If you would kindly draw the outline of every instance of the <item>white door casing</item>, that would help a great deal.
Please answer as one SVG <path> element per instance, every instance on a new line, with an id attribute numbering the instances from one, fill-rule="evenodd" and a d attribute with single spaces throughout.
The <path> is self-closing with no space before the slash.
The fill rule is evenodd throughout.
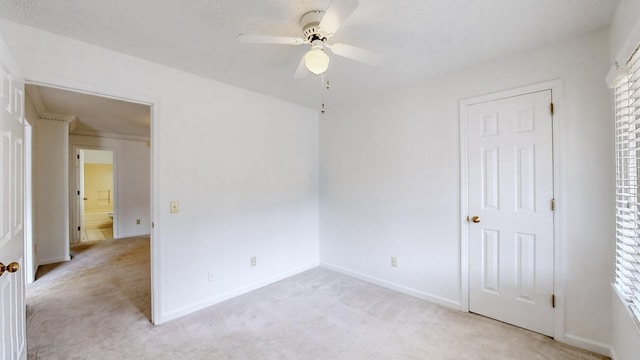
<path id="1" fill-rule="evenodd" d="M 552 305 L 554 290 L 554 220 L 551 206 L 554 195 L 552 116 L 550 111 L 551 89 L 467 105 L 466 109 L 467 175 L 467 215 L 471 218 L 479 216 L 479 223 L 467 222 L 469 269 L 469 311 L 484 315 L 550 336 L 554 336 L 554 311 Z"/>
<path id="2" fill-rule="evenodd" d="M 10 58 L 7 47 L 0 38 L 0 205 L 0 260 L 5 266 L 15 261 L 19 266 L 19 270 L 13 273 L 6 271 L 0 277 L 0 360 L 21 360 L 26 358 L 25 291 L 24 240 L 24 87 L 24 83 L 14 63 Z"/>
<path id="3" fill-rule="evenodd" d="M 74 172 L 71 176 L 75 181 L 69 186 L 75 201 L 71 200 L 71 206 L 74 213 L 70 226 L 75 234 L 72 238 L 73 243 L 83 242 L 87 241 L 87 236 L 85 225 L 85 203 L 84 199 L 87 195 L 84 193 L 85 179 L 85 150 L 92 150 L 107 151 L 111 153 L 113 170 L 112 174 L 113 194 L 113 221 L 112 230 L 114 239 L 118 238 L 119 231 L 118 224 L 118 213 L 117 209 L 118 197 L 118 149 L 114 147 L 83 145 L 73 145 L 71 155 L 75 163 Z M 81 231 L 76 230 L 80 227 Z"/>
<path id="4" fill-rule="evenodd" d="M 84 152 L 80 149 L 76 149 L 76 176 L 77 180 L 76 185 L 76 190 L 77 212 L 78 216 L 77 221 L 77 225 L 75 230 L 77 235 L 75 242 L 80 243 L 78 242 L 86 241 L 85 221 L 84 217 L 85 211 L 85 204 L 84 200 L 85 196 L 84 191 Z"/>

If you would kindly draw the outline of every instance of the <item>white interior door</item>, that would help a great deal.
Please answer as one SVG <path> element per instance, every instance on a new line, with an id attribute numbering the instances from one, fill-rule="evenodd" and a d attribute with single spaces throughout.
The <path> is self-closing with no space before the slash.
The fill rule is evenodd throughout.
<path id="1" fill-rule="evenodd" d="M 3 272 L 5 266 L 0 266 L 0 307 L 0 358 L 4 360 L 26 359 L 25 302 L 24 243 L 24 84 L 8 54 L 7 48 L 0 39 L 0 207 L 0 260 L 8 269 Z"/>
<path id="2" fill-rule="evenodd" d="M 553 308 L 552 304 L 554 269 L 554 241 L 552 200 L 554 196 L 553 181 L 552 118 L 550 111 L 551 91 L 547 90 L 467 106 L 468 192 L 469 290 L 469 310 L 474 312 L 547 335 L 553 336 Z"/>

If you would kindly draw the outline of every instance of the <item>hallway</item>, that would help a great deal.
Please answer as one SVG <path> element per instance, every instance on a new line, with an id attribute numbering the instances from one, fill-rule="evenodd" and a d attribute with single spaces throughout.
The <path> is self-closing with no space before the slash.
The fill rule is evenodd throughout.
<path id="1" fill-rule="evenodd" d="M 118 335 L 154 327 L 150 322 L 150 259 L 149 236 L 132 238 L 83 243 L 71 246 L 72 261 L 47 265 L 39 267 L 36 282 L 27 286 L 27 323 L 28 359 L 56 359 L 89 358 L 90 356 L 77 349 L 103 348 Z M 68 351 L 65 356 L 61 349 Z"/>

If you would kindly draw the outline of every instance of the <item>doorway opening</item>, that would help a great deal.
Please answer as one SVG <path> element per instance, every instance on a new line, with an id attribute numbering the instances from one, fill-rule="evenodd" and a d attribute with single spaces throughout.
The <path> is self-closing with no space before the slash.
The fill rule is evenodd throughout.
<path id="1" fill-rule="evenodd" d="M 114 165 L 114 150 L 101 150 L 78 148 L 76 155 L 78 188 L 81 195 L 77 197 L 78 215 L 78 222 L 80 228 L 78 242 L 86 242 L 114 239 L 115 218 L 114 213 L 115 208 L 114 203 L 115 196 Z"/>
<path id="2" fill-rule="evenodd" d="M 86 260 L 104 253 L 97 250 L 112 246 L 120 249 L 139 244 L 140 276 L 128 282 L 129 287 L 116 287 L 108 291 L 118 292 L 136 306 L 152 322 L 151 244 L 152 240 L 151 205 L 152 182 L 151 125 L 152 108 L 150 104 L 36 83 L 29 82 L 25 85 L 27 114 L 33 127 L 33 212 L 34 242 L 28 252 L 32 250 L 36 284 L 46 276 L 44 283 L 56 281 L 55 274 L 73 269 L 82 264 L 97 272 L 105 270 L 99 266 L 104 262 Z"/>

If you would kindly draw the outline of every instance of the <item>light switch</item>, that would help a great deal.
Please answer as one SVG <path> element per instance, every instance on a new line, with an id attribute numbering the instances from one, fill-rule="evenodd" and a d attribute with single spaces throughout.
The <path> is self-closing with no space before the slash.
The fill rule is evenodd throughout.
<path id="1" fill-rule="evenodd" d="M 170 204 L 170 213 L 179 213 L 179 201 L 171 201 Z"/>

